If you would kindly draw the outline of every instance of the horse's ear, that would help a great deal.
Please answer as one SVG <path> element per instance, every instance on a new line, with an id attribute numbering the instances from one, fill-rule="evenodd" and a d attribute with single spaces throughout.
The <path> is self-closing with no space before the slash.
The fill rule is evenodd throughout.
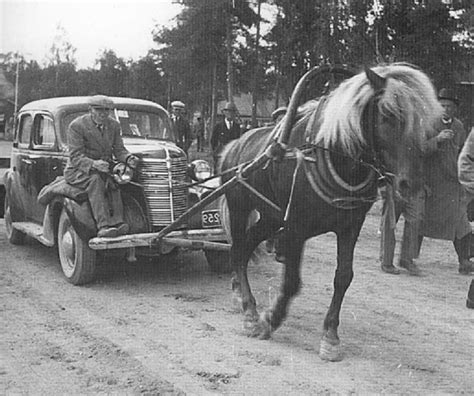
<path id="1" fill-rule="evenodd" d="M 383 77 L 374 72 L 372 69 L 366 67 L 365 70 L 366 75 L 371 85 L 376 92 L 378 92 L 382 90 L 386 87 L 386 82 L 387 82 L 386 78 Z"/>

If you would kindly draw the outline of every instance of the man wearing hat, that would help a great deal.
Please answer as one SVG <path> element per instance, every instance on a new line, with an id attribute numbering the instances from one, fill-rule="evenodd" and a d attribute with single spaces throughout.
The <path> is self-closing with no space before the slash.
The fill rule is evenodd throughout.
<path id="1" fill-rule="evenodd" d="M 188 150 L 191 145 L 192 141 L 191 128 L 189 122 L 184 118 L 184 114 L 185 104 L 180 101 L 173 101 L 171 104 L 172 109 L 172 113 L 171 117 L 173 130 L 177 141 L 177 145 L 187 153 Z"/>
<path id="2" fill-rule="evenodd" d="M 240 124 L 236 120 L 237 109 L 234 103 L 230 102 L 227 102 L 222 111 L 224 118 L 222 121 L 216 124 L 212 132 L 211 141 L 211 148 L 213 152 L 214 164 L 216 164 L 218 156 L 223 147 L 232 140 L 237 139 L 241 136 L 241 131 Z"/>
<path id="3" fill-rule="evenodd" d="M 69 156 L 64 173 L 65 180 L 69 184 L 83 189 L 87 192 L 93 216 L 97 225 L 99 237 L 114 237 L 128 232 L 129 226 L 124 222 L 123 213 L 123 205 L 119 189 L 110 181 L 109 172 L 109 164 L 114 158 L 121 162 L 127 163 L 132 167 L 136 166 L 138 159 L 129 153 L 124 146 L 121 134 L 120 124 L 108 114 L 114 107 L 113 100 L 100 94 L 89 98 L 89 112 L 77 118 L 70 124 L 67 136 Z"/>
<path id="4" fill-rule="evenodd" d="M 470 260 L 470 244 L 472 236 L 470 224 L 467 217 L 467 208 L 468 198 L 458 179 L 458 157 L 466 139 L 466 132 L 460 120 L 455 117 L 459 101 L 452 89 L 443 88 L 439 91 L 438 98 L 444 110 L 444 114 L 440 115 L 439 119 L 436 123 L 433 137 L 428 139 L 424 147 L 425 159 L 425 175 L 428 192 L 425 204 L 425 212 L 421 227 L 418 248 L 420 248 L 423 236 L 437 239 L 452 240 L 457 254 L 459 265 L 458 270 L 460 274 L 468 274 L 474 270 L 474 265 Z"/>

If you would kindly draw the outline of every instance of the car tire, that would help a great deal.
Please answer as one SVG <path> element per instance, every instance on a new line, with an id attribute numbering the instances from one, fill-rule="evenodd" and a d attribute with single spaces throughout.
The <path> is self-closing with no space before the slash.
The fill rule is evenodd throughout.
<path id="1" fill-rule="evenodd" d="M 67 281 L 75 285 L 82 285 L 90 282 L 94 279 L 97 260 L 97 253 L 88 246 L 87 242 L 81 239 L 74 229 L 68 215 L 64 209 L 60 216 L 58 228 L 58 251 L 61 267 L 64 275 Z"/>
<path id="2" fill-rule="evenodd" d="M 230 261 L 230 252 L 226 251 L 212 250 L 204 250 L 205 255 L 210 269 L 216 273 L 222 273 L 222 274 L 231 272 L 232 268 Z"/>
<path id="3" fill-rule="evenodd" d="M 26 235 L 22 232 L 15 229 L 12 224 L 13 223 L 12 218 L 11 208 L 10 201 L 6 193 L 4 200 L 4 217 L 6 233 L 8 241 L 12 244 L 17 245 L 21 245 L 25 243 L 25 239 Z"/>

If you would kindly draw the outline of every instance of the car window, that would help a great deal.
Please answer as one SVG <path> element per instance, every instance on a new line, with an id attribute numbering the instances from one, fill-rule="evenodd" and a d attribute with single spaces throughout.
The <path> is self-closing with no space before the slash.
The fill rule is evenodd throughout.
<path id="1" fill-rule="evenodd" d="M 39 149 L 47 149 L 52 148 L 55 144 L 55 134 L 54 123 L 51 117 L 42 114 L 38 114 L 35 118 L 34 126 L 33 131 L 33 142 L 34 148 Z"/>
<path id="2" fill-rule="evenodd" d="M 124 136 L 130 136 L 148 138 L 154 138 L 175 141 L 167 116 L 164 113 L 163 115 L 152 112 L 123 109 L 118 108 L 110 115 L 120 122 L 123 137 Z M 64 128 L 62 128 L 66 134 L 71 122 L 78 117 L 86 113 L 85 111 L 79 112 L 69 113 L 64 116 L 63 121 Z M 62 139 L 66 139 L 65 135 Z"/>
<path id="3" fill-rule="evenodd" d="M 19 132 L 18 139 L 20 146 L 27 147 L 29 147 L 30 143 L 31 132 L 33 123 L 33 119 L 31 115 L 29 114 L 25 114 L 21 116 L 21 117 L 19 125 Z"/>
<path id="4" fill-rule="evenodd" d="M 127 136 L 132 136 L 150 138 L 156 138 L 168 140 L 174 140 L 167 118 L 161 116 L 155 113 L 133 110 L 115 109 L 115 117 L 120 123 L 122 131 L 122 135 Z"/>

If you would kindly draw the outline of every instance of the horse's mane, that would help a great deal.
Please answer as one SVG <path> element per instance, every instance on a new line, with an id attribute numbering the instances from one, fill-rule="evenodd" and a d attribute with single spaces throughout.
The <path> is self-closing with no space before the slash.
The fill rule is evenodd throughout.
<path id="1" fill-rule="evenodd" d="M 299 122 L 309 121 L 307 128 L 319 129 L 318 133 L 311 139 L 314 144 L 322 144 L 326 147 L 332 146 L 336 144 L 349 154 L 354 155 L 365 143 L 362 128 L 362 117 L 364 109 L 375 93 L 365 73 L 362 72 L 343 82 L 329 95 L 319 118 L 311 117 L 319 105 L 317 101 L 308 102 L 299 109 L 297 127 Z M 376 73 L 387 79 L 387 83 L 378 101 L 378 109 L 382 115 L 395 117 L 402 122 L 403 129 L 402 133 L 418 142 L 426 138 L 427 133 L 432 127 L 434 120 L 442 113 L 442 109 L 437 99 L 434 87 L 426 74 L 407 63 L 395 63 L 372 68 Z M 316 123 L 320 123 L 320 128 L 314 128 Z"/>

